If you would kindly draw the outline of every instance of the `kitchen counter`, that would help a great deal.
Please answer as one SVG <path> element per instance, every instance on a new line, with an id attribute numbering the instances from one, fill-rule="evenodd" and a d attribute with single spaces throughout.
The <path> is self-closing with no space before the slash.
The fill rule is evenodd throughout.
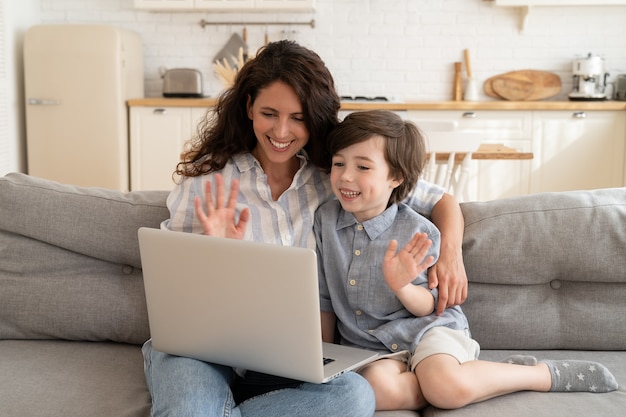
<path id="1" fill-rule="evenodd" d="M 383 109 L 395 111 L 410 110 L 530 110 L 626 110 L 626 101 L 507 101 L 490 100 L 473 102 L 465 101 L 447 101 L 425 102 L 414 101 L 396 102 L 370 101 L 366 102 L 352 101 L 342 101 L 341 110 L 354 110 Z M 212 107 L 215 103 L 217 98 L 170 98 L 155 97 L 147 98 L 130 99 L 127 103 L 129 107 Z"/>
<path id="2" fill-rule="evenodd" d="M 477 102 L 453 101 L 410 101 L 403 103 L 379 101 L 353 101 L 343 100 L 341 104 L 344 114 L 354 110 L 385 109 L 401 113 L 429 131 L 430 138 L 438 142 L 434 157 L 439 168 L 450 165 L 453 150 L 455 166 L 470 170 L 471 185 L 464 199 L 481 201 L 539 192 L 618 187 L 626 185 L 625 159 L 626 119 L 626 101 L 587 102 L 581 101 L 528 101 L 520 102 L 489 100 Z M 177 165 L 181 150 L 197 130 L 198 123 L 206 118 L 206 112 L 216 105 L 216 97 L 191 99 L 153 97 L 128 100 L 130 122 L 131 160 L 131 190 L 171 188 L 171 171 L 161 167 Z M 455 141 L 465 141 L 465 134 L 469 138 L 480 138 L 480 145 L 468 155 L 465 143 Z"/>

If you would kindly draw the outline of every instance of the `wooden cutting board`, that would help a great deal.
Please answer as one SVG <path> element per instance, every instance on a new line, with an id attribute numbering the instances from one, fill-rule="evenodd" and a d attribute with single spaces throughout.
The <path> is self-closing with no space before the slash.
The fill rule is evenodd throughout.
<path id="1" fill-rule="evenodd" d="M 558 75 L 550 72 L 537 70 L 519 70 L 497 75 L 486 80 L 484 84 L 484 90 L 487 95 L 491 97 L 514 101 L 531 101 L 544 99 L 552 97 L 560 93 L 561 89 L 561 80 Z"/>

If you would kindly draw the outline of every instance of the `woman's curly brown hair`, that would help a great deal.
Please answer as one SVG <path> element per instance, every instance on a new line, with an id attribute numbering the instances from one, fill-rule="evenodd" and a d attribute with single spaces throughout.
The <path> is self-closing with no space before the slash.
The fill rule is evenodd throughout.
<path id="1" fill-rule="evenodd" d="M 290 86 L 301 100 L 304 122 L 310 137 L 305 149 L 312 163 L 323 168 L 330 166 L 330 157 L 327 146 L 327 135 L 338 122 L 339 97 L 336 91 L 332 75 L 318 54 L 292 41 L 283 40 L 267 44 L 259 51 L 256 57 L 247 62 L 238 73 L 232 87 L 224 91 L 220 96 L 213 111 L 208 111 L 204 119 L 198 127 L 197 137 L 188 144 L 175 171 L 175 175 L 184 176 L 197 176 L 212 172 L 223 168 L 231 156 L 241 153 L 250 152 L 255 148 L 257 141 L 247 109 L 248 98 L 252 104 L 261 90 L 278 81 L 282 82 Z"/>

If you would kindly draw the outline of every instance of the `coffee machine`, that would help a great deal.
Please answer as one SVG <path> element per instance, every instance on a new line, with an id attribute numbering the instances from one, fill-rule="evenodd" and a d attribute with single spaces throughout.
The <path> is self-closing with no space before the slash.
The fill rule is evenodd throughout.
<path id="1" fill-rule="evenodd" d="M 601 101 L 607 99 L 606 88 L 607 77 L 610 75 L 604 71 L 604 59 L 600 56 L 589 53 L 587 57 L 574 60 L 573 65 L 573 90 L 569 95 L 569 100 L 586 101 Z"/>

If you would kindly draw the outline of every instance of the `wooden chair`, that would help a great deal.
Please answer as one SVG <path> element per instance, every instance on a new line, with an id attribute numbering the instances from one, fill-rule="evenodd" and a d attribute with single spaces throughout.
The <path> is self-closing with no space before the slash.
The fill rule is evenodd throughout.
<path id="1" fill-rule="evenodd" d="M 456 163 L 456 152 L 450 152 L 446 161 L 440 162 L 437 161 L 437 153 L 431 152 L 425 167 L 423 178 L 427 181 L 434 183 L 440 186 L 460 201 L 466 201 L 469 199 L 468 186 L 470 171 L 470 165 L 472 157 L 472 152 L 467 152 L 460 163 Z"/>

